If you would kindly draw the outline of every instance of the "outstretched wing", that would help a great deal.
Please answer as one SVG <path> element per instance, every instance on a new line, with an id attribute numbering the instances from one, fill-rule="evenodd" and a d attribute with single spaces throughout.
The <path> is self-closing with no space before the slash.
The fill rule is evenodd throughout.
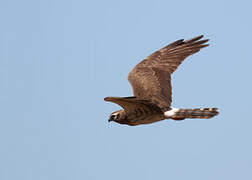
<path id="1" fill-rule="evenodd" d="M 140 99 L 147 99 L 156 104 L 162 109 L 164 109 L 170 106 L 172 99 L 171 80 L 170 76 L 177 68 L 181 64 L 185 58 L 195 53 L 200 51 L 200 49 L 208 46 L 208 44 L 204 44 L 208 41 L 208 39 L 202 40 L 203 35 L 202 35 L 186 41 L 183 40 L 183 39 L 176 41 L 161 49 L 155 52 L 146 58 L 137 65 L 135 67 L 129 74 L 128 79 L 132 86 L 134 95 Z"/>
<path id="2" fill-rule="evenodd" d="M 129 112 L 136 111 L 134 110 L 140 109 L 144 110 L 146 112 L 152 112 L 150 113 L 157 112 L 162 112 L 160 108 L 154 104 L 147 100 L 140 100 L 133 96 L 134 97 L 107 97 L 103 100 L 113 102 L 123 107 L 127 114 L 127 112 Z"/>
<path id="3" fill-rule="evenodd" d="M 169 107 L 171 103 L 171 95 L 172 93 L 170 73 L 161 69 L 154 67 L 140 67 L 135 69 L 130 73 L 128 78 L 132 86 L 134 95 L 140 99 L 145 99 L 150 101 L 158 106 L 164 111 L 168 110 Z"/>

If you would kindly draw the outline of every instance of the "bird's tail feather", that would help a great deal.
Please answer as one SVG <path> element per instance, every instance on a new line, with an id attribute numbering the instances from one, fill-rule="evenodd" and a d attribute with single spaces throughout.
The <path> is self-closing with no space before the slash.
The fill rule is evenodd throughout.
<path id="1" fill-rule="evenodd" d="M 176 120 L 182 120 L 186 118 L 187 118 L 196 119 L 194 118 L 202 119 L 206 119 L 211 118 L 219 114 L 218 109 L 216 108 L 200 108 L 202 109 L 196 108 L 198 109 L 177 109 L 177 111 L 169 118 Z"/>

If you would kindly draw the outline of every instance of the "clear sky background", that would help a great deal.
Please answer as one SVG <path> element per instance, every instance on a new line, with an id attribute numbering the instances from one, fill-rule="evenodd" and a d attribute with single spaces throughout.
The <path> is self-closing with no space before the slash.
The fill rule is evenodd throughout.
<path id="1" fill-rule="evenodd" d="M 155 0 L 151 1 L 119 0 L 94 1 L 72 0 L 9 0 L 0 2 L 0 176 L 1 180 L 124 180 L 144 179 L 148 180 L 161 179 L 184 180 L 235 180 L 239 179 L 248 180 L 252 179 L 252 119 L 251 115 L 252 69 L 251 47 L 252 35 L 252 5 L 250 1 L 222 1 L 216 0 L 202 1 L 198 0 L 182 1 Z M 210 45 L 199 53 L 188 58 L 173 75 L 173 106 L 186 108 L 193 107 L 219 107 L 221 114 L 215 118 L 207 120 L 189 120 L 178 122 L 168 120 L 152 124 L 133 127 L 107 122 L 110 113 L 121 108 L 114 104 L 103 102 L 105 96 L 129 96 L 133 93 L 127 79 L 127 74 L 140 60 L 169 43 L 182 38 L 188 39 L 201 34 L 210 39 Z"/>

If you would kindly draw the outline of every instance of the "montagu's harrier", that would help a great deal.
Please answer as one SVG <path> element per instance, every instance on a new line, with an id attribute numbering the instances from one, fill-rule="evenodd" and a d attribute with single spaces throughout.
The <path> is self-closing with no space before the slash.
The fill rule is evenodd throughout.
<path id="1" fill-rule="evenodd" d="M 186 118 L 193 118 L 207 119 L 218 115 L 217 108 L 185 109 L 180 109 L 171 107 L 172 98 L 171 75 L 183 61 L 187 57 L 195 53 L 200 51 L 200 49 L 208 46 L 210 44 L 205 44 L 209 39 L 201 40 L 204 36 L 202 35 L 186 41 L 182 39 L 174 42 L 155 52 L 136 65 L 132 71 L 128 74 L 128 79 L 132 86 L 134 96 L 130 97 L 107 97 L 103 99 L 106 101 L 110 101 L 119 105 L 124 109 L 113 112 L 110 116 L 109 121 L 114 121 L 121 124 L 133 125 L 148 124 L 166 119 L 183 120 Z"/>

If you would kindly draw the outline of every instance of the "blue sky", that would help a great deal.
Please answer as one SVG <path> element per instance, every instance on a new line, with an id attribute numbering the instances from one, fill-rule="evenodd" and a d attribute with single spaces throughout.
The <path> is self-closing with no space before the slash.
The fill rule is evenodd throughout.
<path id="1" fill-rule="evenodd" d="M 0 126 L 0 180 L 96 180 L 163 179 L 186 180 L 191 179 L 195 180 L 252 179 L 252 161 L 251 129 L 252 121 L 250 114 L 252 105 L 251 100 L 251 72 L 252 62 L 251 58 L 252 24 L 251 1 L 166 1 L 162 0 L 150 1 L 129 1 L 109 0 L 105 1 L 57 0 L 9 0 L 0 2 Z M 116 104 L 104 103 L 103 98 L 107 96 L 128 96 L 133 93 L 127 79 L 127 73 L 144 57 L 173 41 L 183 38 L 187 39 L 201 34 L 210 39 L 210 45 L 199 53 L 188 58 L 173 75 L 173 106 L 186 108 L 193 107 L 218 107 L 221 115 L 209 120 L 164 121 L 153 124 L 133 127 L 107 122 L 109 114 L 119 108 Z"/>

